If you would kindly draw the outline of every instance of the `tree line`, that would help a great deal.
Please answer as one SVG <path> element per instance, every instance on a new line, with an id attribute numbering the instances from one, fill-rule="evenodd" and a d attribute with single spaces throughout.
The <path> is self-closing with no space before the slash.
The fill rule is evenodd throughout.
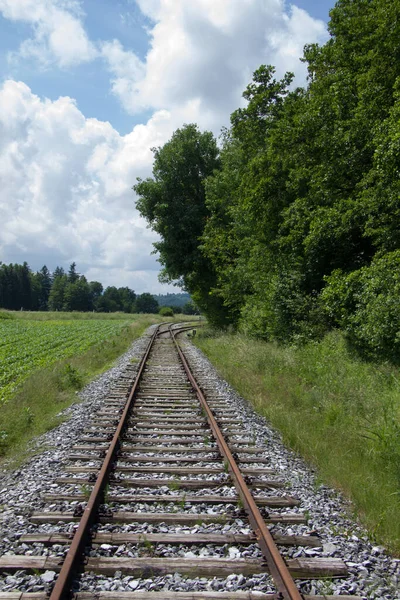
<path id="1" fill-rule="evenodd" d="M 155 245 L 162 265 L 161 281 L 177 281 L 188 291 L 214 324 L 221 326 L 232 325 L 240 330 L 264 339 L 288 342 L 320 337 L 333 328 L 341 328 L 354 348 L 366 357 L 400 359 L 400 0 L 339 0 L 330 12 L 329 41 L 324 45 L 306 45 L 303 59 L 308 69 L 308 86 L 293 88 L 293 73 L 276 80 L 274 67 L 261 65 L 243 94 L 247 104 L 232 113 L 229 128 L 222 131 L 219 144 L 211 132 L 201 132 L 194 123 L 178 129 L 164 146 L 154 149 L 153 176 L 136 183 L 137 207 L 161 238 Z"/>
<path id="2" fill-rule="evenodd" d="M 77 272 L 75 261 L 71 264 L 67 273 L 62 267 L 57 267 L 52 274 L 45 265 L 38 272 L 32 272 L 27 263 L 21 264 L 0 264 L 0 308 L 12 310 L 55 311 L 82 311 L 140 313 L 158 313 L 159 305 L 156 299 L 149 292 L 138 295 L 128 287 L 121 287 L 109 286 L 104 289 L 102 283 L 95 281 L 88 282 L 86 278 Z"/>

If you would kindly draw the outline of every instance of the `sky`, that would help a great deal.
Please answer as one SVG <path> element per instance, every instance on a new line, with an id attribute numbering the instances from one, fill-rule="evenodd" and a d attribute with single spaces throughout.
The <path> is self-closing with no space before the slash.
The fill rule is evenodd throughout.
<path id="1" fill-rule="evenodd" d="M 306 68 L 299 60 L 305 43 L 322 43 L 328 39 L 327 24 L 333 0 L 190 0 L 0 0 L 0 262 L 26 262 L 36 271 L 46 264 L 50 270 L 76 262 L 80 273 L 105 285 L 128 286 L 137 292 L 166 293 L 180 290 L 158 282 L 159 264 L 151 246 L 157 238 L 137 212 L 132 187 L 138 178 L 152 176 L 152 148 L 162 146 L 181 125 L 194 122 L 218 136 L 222 126 L 228 126 L 230 113 L 243 104 L 242 93 L 259 64 L 274 64 L 278 78 L 288 71 L 294 71 L 296 85 L 306 85 Z"/>

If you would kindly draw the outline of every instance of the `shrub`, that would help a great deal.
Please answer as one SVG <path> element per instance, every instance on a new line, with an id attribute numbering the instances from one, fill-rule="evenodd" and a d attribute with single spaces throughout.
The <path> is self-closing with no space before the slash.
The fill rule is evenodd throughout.
<path id="1" fill-rule="evenodd" d="M 370 265 L 346 275 L 340 270 L 334 271 L 331 276 L 326 278 L 327 284 L 321 295 L 321 301 L 324 309 L 333 323 L 342 326 L 351 345 L 367 358 L 388 359 L 396 362 L 400 362 L 400 249 L 374 260 Z"/>
<path id="2" fill-rule="evenodd" d="M 165 306 L 161 308 L 160 307 L 159 314 L 162 316 L 166 317 L 170 317 L 174 315 L 174 312 L 172 308 L 170 307 Z"/>

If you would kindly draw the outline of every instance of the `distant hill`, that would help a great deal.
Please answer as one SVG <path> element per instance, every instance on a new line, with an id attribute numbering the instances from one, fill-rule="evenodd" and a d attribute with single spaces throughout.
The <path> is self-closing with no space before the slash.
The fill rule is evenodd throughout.
<path id="1" fill-rule="evenodd" d="M 153 295 L 157 301 L 160 307 L 165 306 L 178 307 L 182 307 L 192 299 L 188 293 L 168 293 L 164 294 Z"/>

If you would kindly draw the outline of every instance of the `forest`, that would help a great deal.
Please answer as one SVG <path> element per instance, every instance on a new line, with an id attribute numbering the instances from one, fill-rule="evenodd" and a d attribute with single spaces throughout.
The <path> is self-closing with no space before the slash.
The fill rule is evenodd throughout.
<path id="1" fill-rule="evenodd" d="M 230 327 L 262 339 L 288 343 L 319 339 L 332 329 L 340 329 L 353 349 L 363 357 L 398 362 L 400 358 L 400 201 L 400 0 L 339 0 L 330 12 L 329 39 L 325 45 L 306 45 L 303 60 L 309 73 L 306 87 L 294 87 L 292 72 L 278 79 L 273 66 L 260 65 L 243 94 L 246 105 L 230 114 L 230 127 L 222 131 L 218 141 L 211 132 L 201 132 L 195 123 L 179 128 L 164 146 L 154 149 L 153 177 L 138 181 L 134 187 L 138 195 L 137 207 L 161 238 L 155 245 L 163 268 L 160 280 L 182 284 L 216 327 Z"/>
<path id="2" fill-rule="evenodd" d="M 76 269 L 76 262 L 72 263 L 67 273 L 62 267 L 56 267 L 52 274 L 45 265 L 35 274 L 25 261 L 23 264 L 0 264 L 0 308 L 11 310 L 48 311 L 75 311 L 86 312 L 91 311 L 109 313 L 113 312 L 136 313 L 157 313 L 160 307 L 171 307 L 171 312 L 183 312 L 187 314 L 196 314 L 197 310 L 191 301 L 190 296 L 185 293 L 161 295 L 155 296 L 146 292 L 138 295 L 128 287 L 121 287 L 109 286 L 104 289 L 102 283 L 95 281 L 88 282 L 85 276 L 79 274 Z"/>

